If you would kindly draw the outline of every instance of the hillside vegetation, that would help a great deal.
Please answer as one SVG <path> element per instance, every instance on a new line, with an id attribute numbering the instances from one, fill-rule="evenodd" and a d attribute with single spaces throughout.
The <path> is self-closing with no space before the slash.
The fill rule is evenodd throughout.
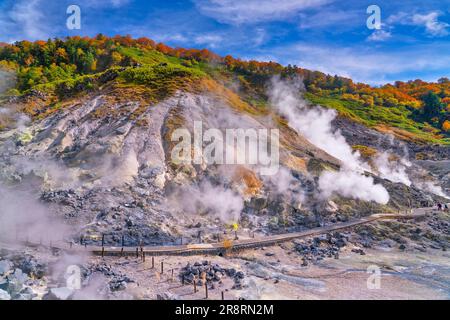
<path id="1" fill-rule="evenodd" d="M 388 131 L 405 139 L 431 143 L 450 144 L 450 80 L 444 77 L 434 84 L 418 80 L 403 82 L 397 82 L 380 87 L 372 87 L 366 84 L 356 83 L 349 79 L 300 68 L 296 66 L 283 66 L 274 62 L 243 61 L 230 56 L 222 57 L 208 50 L 173 48 L 146 38 L 133 39 L 128 36 L 118 36 L 111 38 L 100 35 L 94 38 L 80 37 L 31 42 L 23 41 L 11 45 L 7 44 L 0 45 L 0 68 L 16 72 L 17 80 L 15 89 L 9 90 L 8 95 L 22 95 L 37 91 L 53 96 L 52 103 L 59 107 L 62 100 L 80 93 L 101 88 L 105 85 L 111 83 L 118 87 L 145 87 L 152 101 L 158 101 L 168 96 L 178 89 L 192 90 L 206 83 L 211 87 L 211 80 L 230 88 L 249 108 L 263 112 L 267 106 L 266 87 L 268 80 L 275 75 L 283 77 L 302 77 L 307 92 L 305 97 L 314 103 L 337 110 L 340 115 L 381 131 Z"/>

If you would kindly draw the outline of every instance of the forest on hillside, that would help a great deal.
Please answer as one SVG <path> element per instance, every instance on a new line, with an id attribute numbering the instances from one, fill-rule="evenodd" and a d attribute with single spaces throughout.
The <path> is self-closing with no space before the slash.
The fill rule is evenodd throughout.
<path id="1" fill-rule="evenodd" d="M 161 76 L 161 72 L 172 75 L 177 74 L 188 74 L 205 75 L 226 83 L 237 82 L 247 101 L 257 104 L 266 102 L 265 87 L 268 80 L 275 75 L 283 77 L 302 77 L 305 86 L 307 98 L 315 103 L 337 109 L 343 115 L 370 126 L 386 124 L 420 135 L 427 134 L 431 142 L 448 143 L 450 132 L 450 79 L 441 77 L 435 84 L 418 79 L 405 82 L 399 81 L 378 87 L 362 83 L 355 83 L 352 79 L 305 69 L 294 65 L 284 66 L 275 62 L 245 61 L 229 55 L 222 57 L 209 50 L 174 48 L 147 38 L 134 39 L 130 36 L 107 37 L 100 34 L 93 38 L 79 36 L 31 42 L 22 41 L 11 44 L 0 44 L 0 67 L 15 71 L 17 80 L 16 88 L 8 91 L 7 95 L 20 95 L 33 90 L 47 90 L 62 87 L 74 87 L 80 81 L 87 82 L 110 69 L 118 68 L 122 70 L 144 66 L 160 66 L 139 71 L 140 78 L 145 72 L 152 72 L 151 76 L 144 75 L 148 79 L 155 79 Z"/>

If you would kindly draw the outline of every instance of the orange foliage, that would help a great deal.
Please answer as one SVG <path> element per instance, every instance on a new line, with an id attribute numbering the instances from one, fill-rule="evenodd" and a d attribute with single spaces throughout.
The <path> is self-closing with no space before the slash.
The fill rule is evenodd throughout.
<path id="1" fill-rule="evenodd" d="M 447 120 L 443 123 L 442 130 L 446 132 L 450 132 L 450 121 L 448 120 Z"/>

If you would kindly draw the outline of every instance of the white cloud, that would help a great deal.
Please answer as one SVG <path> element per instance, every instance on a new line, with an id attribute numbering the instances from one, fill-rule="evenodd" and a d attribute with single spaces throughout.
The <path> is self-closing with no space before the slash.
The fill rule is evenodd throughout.
<path id="1" fill-rule="evenodd" d="M 440 51 L 435 50 L 436 44 L 427 46 L 423 45 L 406 48 L 392 52 L 380 52 L 374 51 L 372 47 L 339 47 L 323 45 L 310 45 L 302 43 L 294 45 L 272 48 L 269 53 L 278 58 L 277 60 L 285 64 L 295 64 L 301 67 L 313 70 L 317 70 L 331 74 L 336 74 L 372 84 L 381 84 L 395 80 L 409 80 L 407 79 L 399 79 L 399 74 L 406 72 L 416 73 L 423 72 L 448 70 L 448 66 L 450 63 L 450 57 L 446 53 L 450 48 L 449 43 L 440 43 Z"/>
<path id="2" fill-rule="evenodd" d="M 89 1 L 83 0 L 79 0 L 77 4 L 83 7 L 100 8 L 108 7 L 119 8 L 129 4 L 132 0 L 87 0 Z"/>
<path id="3" fill-rule="evenodd" d="M 300 29 L 315 29 L 333 26 L 340 27 L 344 27 L 357 25 L 358 23 L 364 15 L 359 11 L 355 10 L 350 11 L 332 10 L 320 10 L 314 14 L 300 14 Z"/>
<path id="4" fill-rule="evenodd" d="M 131 1 L 129 0 L 111 0 L 112 5 L 115 7 L 120 7 L 125 5 L 129 3 Z"/>
<path id="5" fill-rule="evenodd" d="M 426 32 L 431 36 L 440 37 L 448 35 L 449 33 L 448 29 L 450 26 L 449 24 L 438 20 L 441 13 L 436 11 L 433 11 L 426 14 L 412 13 L 399 12 L 398 14 L 390 16 L 387 20 L 387 24 L 393 24 L 406 25 L 419 26 L 424 27 Z"/>
<path id="6" fill-rule="evenodd" d="M 384 41 L 388 39 L 392 36 L 390 32 L 388 31 L 381 30 L 377 30 L 371 34 L 367 39 L 369 41 Z"/>
<path id="7" fill-rule="evenodd" d="M 414 14 L 412 18 L 412 23 L 416 25 L 423 25 L 425 28 L 427 33 L 433 36 L 445 36 L 449 34 L 447 29 L 450 25 L 446 23 L 438 21 L 439 13 L 437 12 L 431 12 L 424 15 L 418 14 Z"/>
<path id="8" fill-rule="evenodd" d="M 1 39 L 8 42 L 14 41 L 17 38 L 26 38 L 30 40 L 45 39 L 49 36 L 47 20 L 40 8 L 42 4 L 41 0 L 26 0 L 24 1 L 17 1 L 11 9 L 0 14 L 0 29 L 2 29 L 2 34 Z"/>
<path id="9" fill-rule="evenodd" d="M 211 48 L 214 48 L 223 41 L 223 40 L 222 36 L 215 34 L 203 34 L 205 35 L 200 35 L 195 37 L 194 40 L 195 44 L 201 45 L 205 45 Z"/>
<path id="10" fill-rule="evenodd" d="M 241 24 L 280 20 L 291 17 L 303 10 L 322 6 L 334 0 L 277 0 L 279 1 L 268 0 L 194 0 L 200 12 L 221 22 L 231 24 Z"/>

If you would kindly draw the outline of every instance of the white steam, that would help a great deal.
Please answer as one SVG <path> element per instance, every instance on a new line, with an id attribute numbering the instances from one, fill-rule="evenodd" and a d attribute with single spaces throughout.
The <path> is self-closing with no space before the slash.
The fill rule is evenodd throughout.
<path id="1" fill-rule="evenodd" d="M 405 159 L 401 159 L 397 161 L 390 160 L 390 155 L 386 152 L 382 153 L 377 155 L 374 160 L 374 163 L 378 170 L 380 177 L 384 178 L 396 183 L 402 183 L 408 186 L 411 186 L 411 181 L 406 173 L 407 167 L 411 167 L 411 163 Z"/>
<path id="2" fill-rule="evenodd" d="M 21 240 L 27 239 L 34 242 L 42 240 L 45 241 L 59 241 L 69 234 L 68 229 L 64 224 L 56 220 L 51 214 L 48 209 L 36 199 L 31 191 L 10 188 L 0 184 L 0 234 L 4 237 L 11 239 L 17 237 Z"/>
<path id="3" fill-rule="evenodd" d="M 123 184 L 132 182 L 134 178 L 138 175 L 139 168 L 139 164 L 136 153 L 132 149 L 122 156 L 116 155 L 107 155 L 103 157 L 102 163 L 100 167 L 95 168 L 97 176 L 101 177 L 99 182 L 103 185 L 114 186 L 119 186 Z"/>
<path id="4" fill-rule="evenodd" d="M 181 210 L 187 213 L 195 215 L 200 214 L 210 214 L 219 217 L 224 223 L 237 222 L 244 207 L 244 201 L 241 196 L 230 189 L 220 185 L 213 185 L 208 180 L 199 184 L 180 188 L 177 193 L 172 196 L 173 202 L 178 203 Z"/>
<path id="5" fill-rule="evenodd" d="M 269 94 L 271 103 L 276 106 L 279 113 L 287 118 L 289 126 L 295 130 L 315 145 L 341 161 L 347 168 L 356 169 L 362 168 L 367 169 L 361 161 L 359 153 L 354 151 L 347 143 L 340 131 L 333 128 L 331 124 L 337 115 L 335 109 L 326 109 L 318 106 L 311 108 L 303 98 L 300 93 L 303 88 L 303 83 L 299 80 L 295 81 L 283 81 L 276 77 L 272 79 L 271 88 Z"/>
<path id="6" fill-rule="evenodd" d="M 275 77 L 272 81 L 269 93 L 271 103 L 276 107 L 279 113 L 288 119 L 288 125 L 314 144 L 336 158 L 342 161 L 343 166 L 340 172 L 324 172 L 319 180 L 319 188 L 323 197 L 330 197 L 334 194 L 339 194 L 343 196 L 368 201 L 375 201 L 379 203 L 386 204 L 389 200 L 389 194 L 383 186 L 374 183 L 373 178 L 364 176 L 361 172 L 368 169 L 368 166 L 360 160 L 360 156 L 358 152 L 354 152 L 339 130 L 335 130 L 332 126 L 332 122 L 336 116 L 336 111 L 326 109 L 319 107 L 310 107 L 303 98 L 300 91 L 304 87 L 300 80 L 293 81 L 285 80 Z"/>
<path id="7" fill-rule="evenodd" d="M 366 201 L 374 201 L 383 204 L 387 204 L 389 200 L 389 194 L 383 186 L 379 184 L 374 184 L 374 181 L 372 177 L 368 177 L 354 171 L 341 170 L 343 171 L 335 172 L 327 171 L 322 174 L 319 179 L 319 186 L 324 197 L 328 198 L 335 194 L 339 194 L 345 197 L 354 198 Z"/>
<path id="8" fill-rule="evenodd" d="M 438 196 L 450 199 L 450 196 L 445 193 L 442 188 L 442 187 L 431 181 L 418 181 L 414 183 L 415 186 L 421 190 L 428 192 L 429 192 Z"/>

